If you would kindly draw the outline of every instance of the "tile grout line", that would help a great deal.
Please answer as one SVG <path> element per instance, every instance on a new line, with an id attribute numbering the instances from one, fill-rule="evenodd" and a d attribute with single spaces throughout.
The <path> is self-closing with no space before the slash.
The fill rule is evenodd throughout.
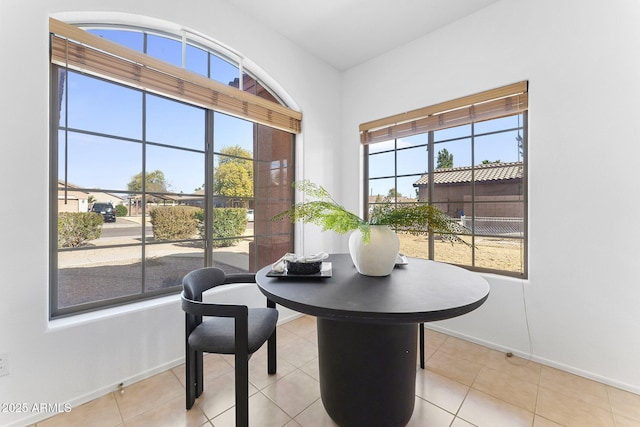
<path id="1" fill-rule="evenodd" d="M 538 410 L 540 395 L 540 391 L 542 379 L 542 367 L 540 367 L 540 371 L 538 375 L 538 380 L 536 390 L 536 403 L 534 407 L 534 424 L 536 419 L 536 418 L 539 414 L 538 415 Z M 539 416 L 542 417 L 542 415 Z"/>
<path id="2" fill-rule="evenodd" d="M 122 413 L 122 411 L 118 402 L 117 396 L 116 395 L 116 391 L 112 391 L 114 392 L 111 392 L 113 398 L 116 405 L 117 410 L 120 417 L 120 421 L 121 421 L 119 425 L 124 425 L 124 417 Z M 124 387 L 121 389 L 124 390 Z"/>
<path id="3" fill-rule="evenodd" d="M 611 402 L 611 395 L 609 387 L 605 385 L 605 390 L 607 394 L 607 398 L 612 416 L 613 424 L 614 427 L 617 427 L 616 415 L 613 409 L 613 406 Z"/>

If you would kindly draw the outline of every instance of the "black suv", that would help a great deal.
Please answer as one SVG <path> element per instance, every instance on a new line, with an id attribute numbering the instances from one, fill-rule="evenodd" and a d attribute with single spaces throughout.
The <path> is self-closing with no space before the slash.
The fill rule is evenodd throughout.
<path id="1" fill-rule="evenodd" d="M 102 215 L 104 219 L 104 222 L 116 222 L 116 211 L 111 203 L 94 203 L 92 207 L 91 211 Z"/>

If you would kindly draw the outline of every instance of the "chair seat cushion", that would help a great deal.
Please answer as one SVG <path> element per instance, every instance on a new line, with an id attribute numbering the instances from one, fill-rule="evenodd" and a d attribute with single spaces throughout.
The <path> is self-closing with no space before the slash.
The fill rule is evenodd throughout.
<path id="1" fill-rule="evenodd" d="M 235 354 L 235 322 L 233 318 L 210 317 L 205 317 L 202 323 L 193 330 L 188 339 L 189 344 L 193 350 L 213 353 L 230 354 Z M 251 354 L 258 350 L 269 337 L 275 328 L 278 318 L 278 313 L 276 309 L 272 308 L 248 308 L 248 353 Z"/>

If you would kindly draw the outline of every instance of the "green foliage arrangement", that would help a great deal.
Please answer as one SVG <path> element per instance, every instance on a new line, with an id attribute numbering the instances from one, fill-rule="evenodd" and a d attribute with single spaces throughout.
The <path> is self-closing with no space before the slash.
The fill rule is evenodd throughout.
<path id="1" fill-rule="evenodd" d="M 370 238 L 370 225 L 386 225 L 398 232 L 404 232 L 417 235 L 425 234 L 430 231 L 445 234 L 450 234 L 455 241 L 464 242 L 457 237 L 455 225 L 446 214 L 433 206 L 421 203 L 395 205 L 388 202 L 377 205 L 371 210 L 368 220 L 363 219 L 349 211 L 334 200 L 326 189 L 308 180 L 294 182 L 292 186 L 314 200 L 305 201 L 297 203 L 291 208 L 274 216 L 273 220 L 288 219 L 292 222 L 312 223 L 321 227 L 323 231 L 330 230 L 342 234 L 359 229 L 366 243 Z"/>
<path id="2" fill-rule="evenodd" d="M 83 245 L 88 241 L 100 238 L 102 232 L 103 218 L 100 214 L 91 212 L 89 213 L 81 213 L 61 212 L 58 216 L 58 248 L 78 247 Z"/>

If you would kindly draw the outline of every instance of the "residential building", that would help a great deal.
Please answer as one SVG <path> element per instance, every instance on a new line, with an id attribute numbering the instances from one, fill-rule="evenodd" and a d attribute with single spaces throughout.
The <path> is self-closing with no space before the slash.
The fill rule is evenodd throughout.
<path id="1" fill-rule="evenodd" d="M 432 203 L 448 215 L 455 218 L 467 215 L 473 215 L 479 217 L 500 217 L 523 218 L 522 204 L 510 203 L 522 199 L 523 173 L 523 162 L 511 162 L 509 163 L 498 163 L 484 164 L 473 167 L 442 168 L 434 170 L 434 193 Z M 413 184 L 418 190 L 418 200 L 422 202 L 429 202 L 429 175 L 425 174 Z M 474 182 L 473 198 L 478 202 L 473 213 L 469 185 Z"/>

